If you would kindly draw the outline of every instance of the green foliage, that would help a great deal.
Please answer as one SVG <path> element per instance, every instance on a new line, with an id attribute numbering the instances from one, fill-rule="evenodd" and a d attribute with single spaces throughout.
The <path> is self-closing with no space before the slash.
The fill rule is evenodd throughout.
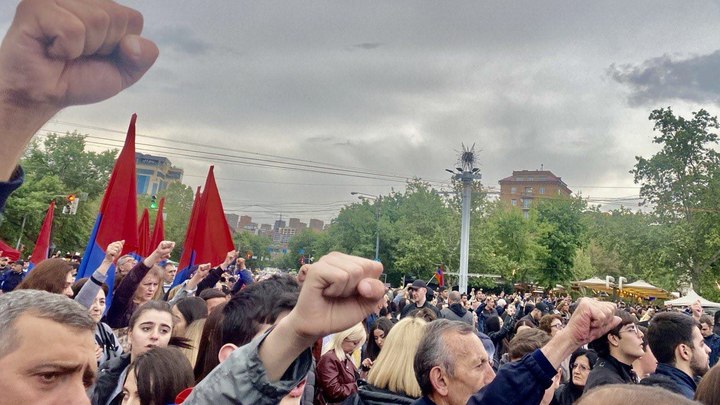
<path id="1" fill-rule="evenodd" d="M 181 255 L 187 227 L 192 208 L 194 196 L 194 192 L 192 188 L 176 181 L 169 184 L 167 188 L 161 191 L 156 194 L 158 205 L 161 198 L 165 198 L 165 204 L 163 210 L 166 216 L 164 222 L 165 236 L 166 240 L 170 240 L 176 242 L 176 246 L 171 257 L 172 260 L 179 260 Z M 150 233 L 154 229 L 157 213 L 157 209 L 151 209 L 151 196 L 147 195 L 138 195 L 138 221 L 142 214 L 144 208 L 148 208 L 150 212 Z"/>
<path id="2" fill-rule="evenodd" d="M 246 260 L 246 266 L 249 268 L 253 268 L 264 267 L 270 263 L 270 258 L 269 249 L 273 243 L 271 237 L 255 235 L 247 232 L 239 231 L 234 234 L 233 237 L 234 243 L 241 255 L 245 255 L 250 250 L 257 259 L 252 259 Z"/>
<path id="3" fill-rule="evenodd" d="M 57 249 L 67 252 L 82 251 L 93 227 L 102 194 L 114 164 L 116 149 L 99 153 L 85 151 L 85 136 L 74 132 L 61 136 L 54 134 L 48 135 L 42 142 L 36 141 L 30 144 L 21 163 L 26 174 L 24 186 L 10 196 L 4 213 L 0 231 L 6 241 L 14 245 L 20 235 L 23 219 L 26 219 L 21 241 L 25 248 L 22 254 L 29 255 L 34 247 L 46 211 L 51 200 L 55 199 L 57 205 L 52 235 L 52 242 Z M 77 215 L 62 215 L 62 208 L 65 203 L 65 195 L 87 193 L 88 199 L 79 201 Z"/>

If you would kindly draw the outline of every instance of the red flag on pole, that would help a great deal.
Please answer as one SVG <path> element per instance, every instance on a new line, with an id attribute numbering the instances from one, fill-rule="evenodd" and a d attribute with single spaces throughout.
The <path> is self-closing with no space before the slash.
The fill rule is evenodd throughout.
<path id="1" fill-rule="evenodd" d="M 55 201 L 53 200 L 50 204 L 46 213 L 46 215 L 37 238 L 35 246 L 30 259 L 29 268 L 30 270 L 43 260 L 47 259 L 50 246 L 50 240 L 55 207 Z"/>
<path id="2" fill-rule="evenodd" d="M 135 128 L 137 115 L 133 113 L 124 146 L 117 159 L 104 194 L 98 215 L 85 250 L 81 264 L 76 278 L 90 277 L 104 259 L 107 246 L 114 241 L 125 241 L 121 254 L 136 252 L 138 247 L 137 196 L 135 161 Z M 114 280 L 114 264 L 108 272 L 107 282 L 110 292 L 107 298 L 107 306 L 110 307 Z"/>
<path id="3" fill-rule="evenodd" d="M 194 262 L 194 242 L 196 231 L 198 214 L 201 208 L 200 206 L 201 196 L 201 189 L 198 185 L 196 192 L 187 229 L 180 261 L 178 265 L 178 272 L 173 282 L 173 286 L 181 283 L 190 277 L 190 272 Z"/>
<path id="4" fill-rule="evenodd" d="M 153 233 L 150 242 L 149 248 L 153 249 L 159 245 L 165 239 L 164 228 L 164 221 L 163 214 L 165 198 L 164 197 L 160 199 L 157 215 L 155 220 Z"/>
<path id="5" fill-rule="evenodd" d="M 224 211 L 214 175 L 214 166 L 211 166 L 206 181 L 201 198 L 200 207 L 197 223 L 197 231 L 194 242 L 195 260 L 196 264 L 205 263 L 219 264 L 225 259 L 227 252 L 234 249 L 234 244 Z"/>
<path id="6" fill-rule="evenodd" d="M 149 229 L 149 212 L 147 208 L 144 208 L 142 216 L 138 228 L 138 248 L 137 252 L 142 258 L 146 258 L 151 252 L 150 247 L 151 245 Z"/>

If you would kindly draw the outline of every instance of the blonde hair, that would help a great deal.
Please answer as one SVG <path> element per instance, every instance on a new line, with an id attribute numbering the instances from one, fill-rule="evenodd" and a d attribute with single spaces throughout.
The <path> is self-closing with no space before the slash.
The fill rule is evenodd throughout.
<path id="1" fill-rule="evenodd" d="M 155 294 L 151 300 L 162 300 L 164 295 L 163 284 L 163 280 L 164 272 L 160 266 L 153 265 L 148 271 L 138 284 L 133 295 L 134 300 L 140 286 L 145 278 L 149 276 L 156 278 L 158 282 L 158 287 Z"/>
<path id="2" fill-rule="evenodd" d="M 189 340 L 190 348 L 180 348 L 181 351 L 189 361 L 194 369 L 198 354 L 202 332 L 205 324 L 206 318 L 202 318 L 192 322 L 186 329 L 184 337 Z"/>
<path id="3" fill-rule="evenodd" d="M 359 341 L 356 350 L 360 350 L 366 339 L 366 334 L 365 329 L 361 322 L 346 330 L 334 334 L 329 344 L 324 348 L 323 353 L 333 350 L 339 360 L 343 360 L 346 357 L 351 357 L 344 352 L 342 348 L 343 342 L 347 339 L 351 341 Z"/>
<path id="4" fill-rule="evenodd" d="M 414 360 L 420 341 L 424 334 L 427 322 L 419 317 L 407 317 L 396 324 L 390 331 L 384 342 L 383 346 L 368 375 L 368 382 L 379 388 L 406 395 L 413 398 L 420 398 L 422 394 L 414 372 Z"/>

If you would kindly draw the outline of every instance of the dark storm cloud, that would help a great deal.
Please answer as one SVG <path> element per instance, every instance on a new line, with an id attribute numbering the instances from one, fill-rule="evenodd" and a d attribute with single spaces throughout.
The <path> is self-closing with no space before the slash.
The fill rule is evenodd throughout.
<path id="1" fill-rule="evenodd" d="M 627 64 L 610 66 L 608 73 L 614 80 L 629 87 L 631 91 L 629 100 L 632 105 L 641 105 L 652 104 L 669 100 L 678 99 L 694 102 L 720 102 L 720 80 L 718 80 L 718 71 L 720 71 L 720 50 L 711 53 L 683 59 L 666 55 L 649 59 L 638 65 Z"/>

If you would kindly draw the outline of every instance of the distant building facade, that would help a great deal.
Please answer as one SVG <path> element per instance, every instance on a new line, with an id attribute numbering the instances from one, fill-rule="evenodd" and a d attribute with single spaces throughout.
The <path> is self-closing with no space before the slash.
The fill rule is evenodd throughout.
<path id="1" fill-rule="evenodd" d="M 500 200 L 511 206 L 519 208 L 523 210 L 525 217 L 528 217 L 530 208 L 532 207 L 534 200 L 545 198 L 554 198 L 570 196 L 572 192 L 560 177 L 547 170 L 522 170 L 513 172 L 512 176 L 500 180 Z"/>
<path id="2" fill-rule="evenodd" d="M 233 233 L 237 231 L 239 229 L 238 225 L 239 221 L 239 217 L 237 214 L 231 213 L 225 213 L 225 217 L 228 224 L 228 225 Z"/>
<path id="3" fill-rule="evenodd" d="M 324 226 L 324 222 L 322 220 L 314 219 L 310 219 L 309 224 L 309 228 L 314 231 L 322 231 Z"/>
<path id="4" fill-rule="evenodd" d="M 165 190 L 170 183 L 175 182 L 182 182 L 184 170 L 173 166 L 169 159 L 165 157 L 139 153 L 136 152 L 135 156 L 136 162 L 136 169 L 137 191 L 137 195 L 154 195 L 161 191 Z"/>

